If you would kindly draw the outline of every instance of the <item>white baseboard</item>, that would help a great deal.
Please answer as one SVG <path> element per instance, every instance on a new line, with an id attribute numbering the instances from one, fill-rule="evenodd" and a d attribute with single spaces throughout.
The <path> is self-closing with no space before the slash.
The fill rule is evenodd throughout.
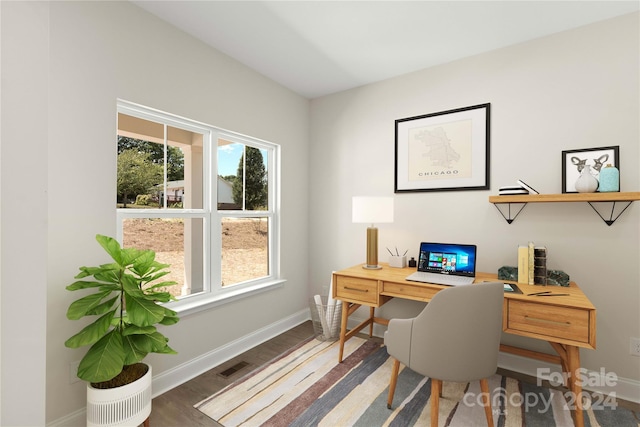
<path id="1" fill-rule="evenodd" d="M 153 377 L 152 382 L 153 397 L 156 397 L 219 365 L 272 338 L 291 329 L 296 326 L 310 319 L 310 310 L 307 308 L 229 343 L 169 370 L 161 373 Z M 76 427 L 86 425 L 86 409 L 84 408 L 47 424 L 47 427 Z"/>
<path id="2" fill-rule="evenodd" d="M 310 319 L 310 309 L 304 309 L 288 317 L 271 324 L 220 347 L 153 377 L 152 388 L 154 397 L 160 395 L 185 382 L 202 374 L 207 371 L 268 340 Z"/>
<path id="3" fill-rule="evenodd" d="M 47 427 L 77 427 L 86 426 L 87 421 L 86 418 L 86 408 L 83 408 L 47 424 Z"/>

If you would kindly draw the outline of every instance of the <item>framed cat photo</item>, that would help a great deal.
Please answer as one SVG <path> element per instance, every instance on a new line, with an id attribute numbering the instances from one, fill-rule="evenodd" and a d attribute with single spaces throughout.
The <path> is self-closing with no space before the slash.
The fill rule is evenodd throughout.
<path id="1" fill-rule="evenodd" d="M 579 149 L 562 151 L 562 193 L 577 193 L 575 183 L 585 167 L 589 166 L 591 174 L 598 179 L 600 171 L 609 164 L 619 169 L 619 146 L 604 147 Z"/>

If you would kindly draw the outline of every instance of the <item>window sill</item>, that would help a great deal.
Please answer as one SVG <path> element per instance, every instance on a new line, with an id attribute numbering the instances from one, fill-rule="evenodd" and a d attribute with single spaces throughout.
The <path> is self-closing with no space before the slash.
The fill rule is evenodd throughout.
<path id="1" fill-rule="evenodd" d="M 248 286 L 226 289 L 215 294 L 208 294 L 195 296 L 166 304 L 166 307 L 176 311 L 181 317 L 186 316 L 210 309 L 230 302 L 235 301 L 277 288 L 282 287 L 286 281 L 285 279 L 279 279 Z"/>

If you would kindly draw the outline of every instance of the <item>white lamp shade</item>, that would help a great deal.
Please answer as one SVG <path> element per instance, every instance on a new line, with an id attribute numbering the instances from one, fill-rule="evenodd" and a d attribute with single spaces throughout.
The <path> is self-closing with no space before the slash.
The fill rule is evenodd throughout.
<path id="1" fill-rule="evenodd" d="M 389 223 L 393 222 L 394 216 L 394 201 L 393 197 L 374 197 L 354 196 L 352 203 L 352 223 L 368 223 L 372 224 L 377 223 Z"/>

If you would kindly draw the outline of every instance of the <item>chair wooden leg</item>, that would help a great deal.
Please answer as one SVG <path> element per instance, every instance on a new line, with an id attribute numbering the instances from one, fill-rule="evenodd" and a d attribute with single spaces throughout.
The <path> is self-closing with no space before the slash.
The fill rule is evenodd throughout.
<path id="1" fill-rule="evenodd" d="M 388 400 L 387 405 L 388 409 L 392 409 L 392 403 L 394 395 L 398 377 L 400 364 L 400 360 L 394 359 L 394 364 L 392 369 L 392 373 L 390 381 Z"/>
<path id="2" fill-rule="evenodd" d="M 488 384 L 488 380 L 485 378 L 480 380 L 481 391 L 483 398 L 483 403 L 488 426 L 491 427 L 494 425 L 493 420 L 491 402 L 491 398 Z"/>
<path id="3" fill-rule="evenodd" d="M 146 427 L 150 427 L 150 417 L 151 416 L 147 417 L 143 423 L 143 426 Z"/>
<path id="4" fill-rule="evenodd" d="M 442 391 L 442 380 L 437 380 L 432 378 L 431 393 L 431 427 L 438 427 L 439 400 L 441 389 Z"/>

